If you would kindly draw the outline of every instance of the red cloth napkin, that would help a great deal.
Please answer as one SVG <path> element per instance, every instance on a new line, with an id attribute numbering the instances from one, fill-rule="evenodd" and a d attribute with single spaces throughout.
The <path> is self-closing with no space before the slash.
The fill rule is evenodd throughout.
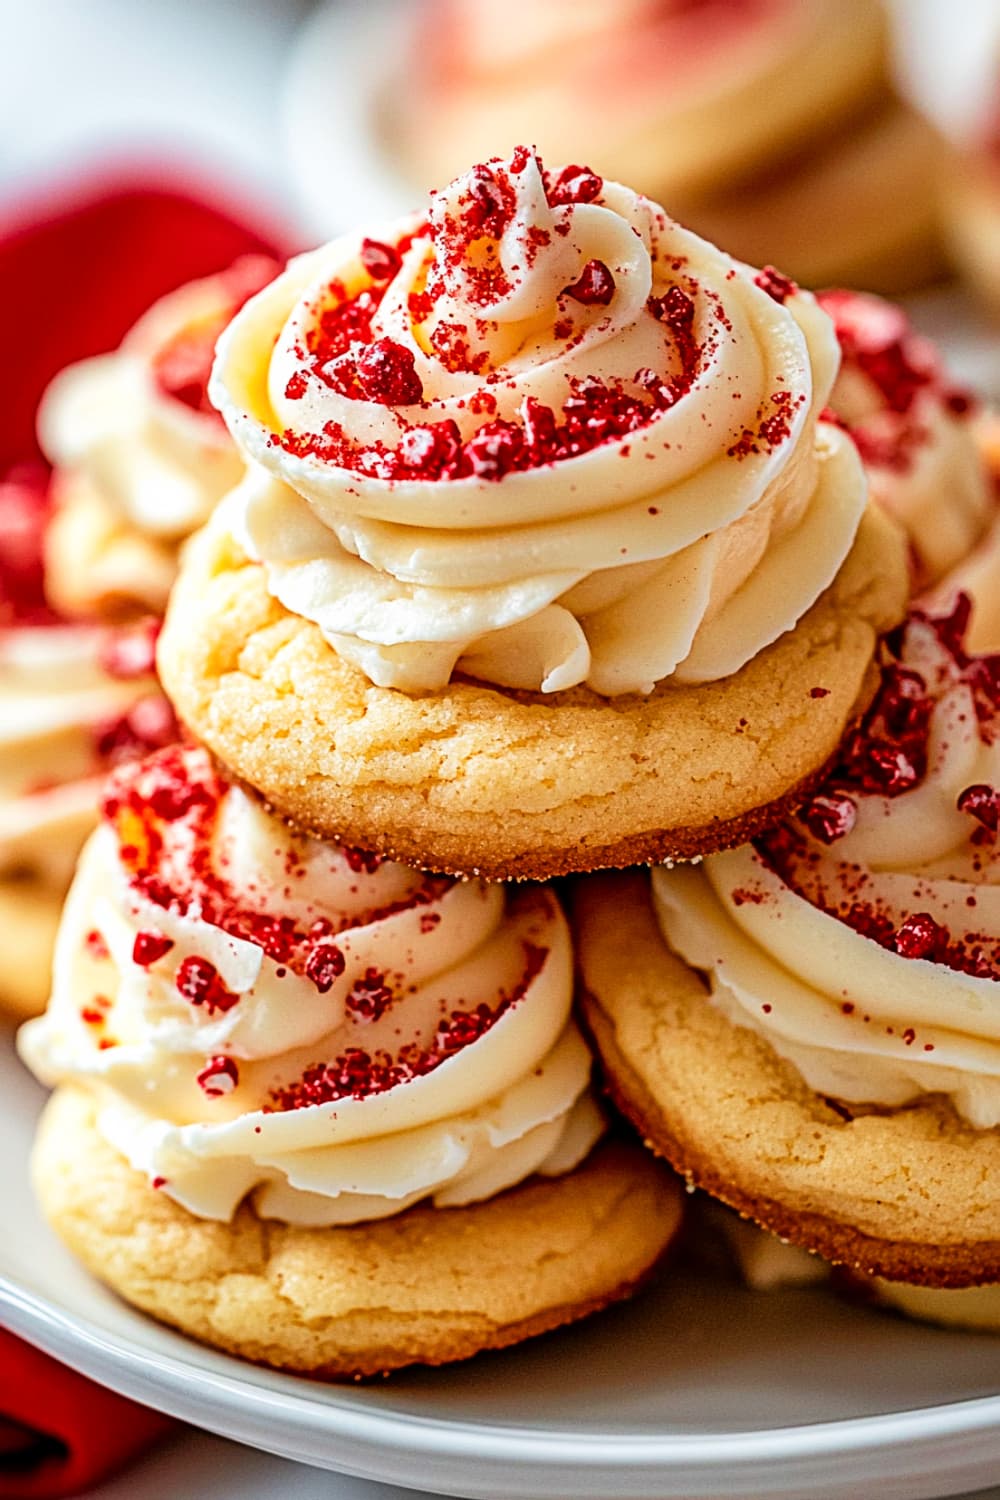
<path id="1" fill-rule="evenodd" d="M 34 430 L 36 408 L 47 383 L 65 364 L 115 348 L 129 328 L 155 299 L 190 279 L 222 270 L 243 253 L 283 254 L 274 231 L 255 228 L 224 210 L 170 186 L 136 175 L 47 192 L 22 203 L 3 206 L 6 231 L 0 242 L 0 406 L 5 414 L 0 436 L 0 469 L 39 455 Z"/>
<path id="2" fill-rule="evenodd" d="M 282 254 L 277 237 L 162 181 L 134 175 L 43 195 L 5 210 L 6 235 L 0 241 L 0 404 L 5 416 L 0 432 L 0 471 L 39 457 L 34 427 L 37 404 L 49 380 L 68 362 L 115 348 L 127 330 L 156 298 L 188 280 L 224 269 L 239 255 L 250 252 Z M 0 1328 L 0 1500 L 79 1495 L 122 1466 L 171 1428 L 170 1420 L 99 1387 Z"/>
<path id="3" fill-rule="evenodd" d="M 0 1497 L 4 1500 L 27 1500 L 83 1494 L 166 1434 L 174 1425 L 170 1419 L 105 1390 L 0 1328 Z"/>

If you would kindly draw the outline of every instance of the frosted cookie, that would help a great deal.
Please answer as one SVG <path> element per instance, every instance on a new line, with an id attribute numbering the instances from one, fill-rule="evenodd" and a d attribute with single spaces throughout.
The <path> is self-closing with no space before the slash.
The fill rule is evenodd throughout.
<path id="1" fill-rule="evenodd" d="M 47 590 L 54 605 L 70 616 L 109 617 L 162 612 L 176 570 L 178 544 L 207 519 L 217 501 L 238 481 L 244 466 L 205 393 L 217 336 L 245 300 L 276 274 L 276 264 L 264 256 L 244 256 L 223 273 L 188 283 L 155 303 L 126 336 L 118 351 L 69 366 L 52 382 L 40 406 L 38 422 L 41 445 L 55 469 L 54 487 L 57 509 L 47 535 Z"/>
<path id="2" fill-rule="evenodd" d="M 886 644 L 882 687 L 862 727 L 848 737 L 827 785 L 791 820 L 742 849 L 712 856 L 699 868 L 579 882 L 578 939 L 586 1018 L 602 1055 L 613 1094 L 652 1144 L 697 1184 L 790 1241 L 870 1275 L 931 1287 L 966 1287 L 1000 1280 L 1000 1057 L 995 997 L 1000 959 L 998 889 L 998 661 L 963 653 L 960 618 L 915 617 Z"/>
<path id="3" fill-rule="evenodd" d="M 873 498 L 901 523 L 909 539 L 917 591 L 927 589 L 968 559 L 985 541 L 997 519 L 997 481 L 1000 465 L 991 455 L 988 431 L 994 420 L 973 396 L 951 379 L 940 353 L 931 342 L 915 333 L 902 309 L 875 297 L 842 290 L 819 292 L 817 300 L 834 321 L 843 359 L 829 405 L 856 443 L 868 474 Z"/>
<path id="4" fill-rule="evenodd" d="M 206 1341 L 274 1365 L 333 1376 L 373 1373 L 416 1361 L 435 1363 L 502 1345 L 574 1318 L 628 1292 L 647 1274 L 673 1237 L 680 1218 L 679 1187 L 636 1147 L 599 1143 L 606 1125 L 590 1089 L 591 1057 L 571 1017 L 572 959 L 567 926 L 555 895 L 545 887 L 511 889 L 423 874 L 367 853 L 294 835 L 253 797 L 217 778 L 204 751 L 172 749 L 112 778 L 103 822 L 84 852 L 59 931 L 50 1010 L 19 1033 L 22 1056 L 43 1080 L 63 1085 L 40 1139 L 35 1180 L 51 1222 L 99 1276 L 140 1307 Z"/>
<path id="5" fill-rule="evenodd" d="M 405 55 L 406 87 L 386 92 L 385 127 L 412 180 L 424 187 L 460 171 L 464 161 L 532 140 L 548 160 L 588 160 L 598 170 L 671 205 L 684 222 L 752 264 L 773 259 L 810 286 L 836 281 L 888 290 L 917 285 L 942 266 L 937 191 L 939 147 L 930 128 L 900 101 L 891 87 L 885 16 L 878 0 L 754 0 L 750 3 L 710 0 L 694 5 L 658 0 L 558 0 L 541 7 L 519 0 L 501 11 L 475 0 L 430 0 Z"/>
<path id="6" fill-rule="evenodd" d="M 820 769 L 867 690 L 876 631 L 899 617 L 907 589 L 902 548 L 892 526 L 864 517 L 867 486 L 856 448 L 836 424 L 821 420 L 840 358 L 832 324 L 813 299 L 772 270 L 754 273 L 681 228 L 650 202 L 578 168 L 550 174 L 524 149 L 509 161 L 476 168 L 434 198 L 429 219 L 411 218 L 373 238 L 353 235 L 300 259 L 240 313 L 221 340 L 211 391 L 251 469 L 185 567 L 159 654 L 164 681 L 189 727 L 232 769 L 305 827 L 440 869 L 519 877 L 698 852 L 744 837 Z"/>
<path id="7" fill-rule="evenodd" d="M 116 628 L 80 625 L 63 620 L 44 601 L 41 544 L 48 506 L 43 484 L 27 473 L 0 480 L 0 939 L 5 957 L 0 975 L 0 1007 L 26 1015 L 42 1008 L 48 995 L 51 947 L 58 915 L 80 846 L 96 821 L 101 779 L 114 764 L 165 744 L 177 734 L 172 712 L 157 688 L 154 672 L 154 631 L 148 623 Z"/>

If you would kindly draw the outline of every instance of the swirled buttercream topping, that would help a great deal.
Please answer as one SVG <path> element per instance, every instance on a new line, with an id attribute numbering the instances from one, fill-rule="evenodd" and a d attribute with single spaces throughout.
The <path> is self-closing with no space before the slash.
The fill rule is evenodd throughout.
<path id="1" fill-rule="evenodd" d="M 1000 657 L 968 657 L 961 646 L 968 601 L 962 601 L 951 618 L 916 615 L 886 643 L 880 691 L 861 726 L 848 735 L 831 778 L 794 820 L 736 851 L 710 856 L 699 869 L 656 870 L 653 879 L 657 916 L 670 947 L 706 975 L 711 998 L 735 1023 L 759 1031 L 817 1092 L 847 1101 L 895 1107 L 927 1093 L 944 1093 L 973 1125 L 989 1129 L 1000 1123 L 1000 864 Z"/>
<path id="2" fill-rule="evenodd" d="M 227 1219 L 249 1192 L 262 1215 L 308 1224 L 344 1223 L 389 1215 L 426 1196 L 443 1206 L 487 1197 L 535 1172 L 566 1172 L 583 1157 L 603 1128 L 589 1089 L 590 1055 L 570 1019 L 572 964 L 566 922 L 547 888 L 515 889 L 424 874 L 363 852 L 295 836 L 248 795 L 217 780 L 203 751 L 174 749 L 111 781 L 103 822 L 84 853 L 57 944 L 51 1009 L 21 1032 L 23 1055 L 42 1078 L 83 1082 L 98 1092 L 101 1130 L 156 1185 L 200 1216 Z"/>
<path id="3" fill-rule="evenodd" d="M 933 343 L 915 333 L 902 309 L 873 296 L 835 289 L 818 294 L 818 302 L 833 319 L 842 353 L 842 364 L 829 403 L 857 445 L 867 471 L 873 497 L 903 525 L 910 539 L 918 586 L 933 583 L 968 556 L 985 535 L 997 511 L 994 485 L 977 440 L 977 402 L 951 380 Z"/>
<path id="4" fill-rule="evenodd" d="M 150 537 L 174 543 L 205 522 L 215 504 L 239 480 L 243 466 L 205 393 L 217 338 L 239 307 L 274 275 L 277 268 L 266 256 L 245 256 L 223 273 L 187 284 L 158 301 L 129 332 L 116 352 L 83 361 L 64 370 L 50 385 L 39 411 L 39 436 L 47 456 L 54 465 L 86 479 L 117 516 Z"/>
<path id="5" fill-rule="evenodd" d="M 172 712 L 156 686 L 153 664 L 155 632 L 148 623 L 120 630 L 62 622 L 46 604 L 43 584 L 42 537 L 48 513 L 44 483 L 38 476 L 12 475 L 0 482 L 0 878 L 21 875 L 42 879 L 54 888 L 66 885 L 81 843 L 96 821 L 101 775 L 121 760 L 161 746 L 177 734 Z"/>
<path id="6" fill-rule="evenodd" d="M 813 299 L 774 273 L 754 273 L 684 230 L 650 202 L 577 166 L 548 173 L 522 148 L 510 160 L 477 167 L 433 197 L 429 216 L 342 240 L 301 258 L 241 312 L 222 339 L 210 390 L 252 468 L 225 514 L 250 556 L 265 565 L 270 590 L 289 610 L 317 622 L 329 642 L 379 684 L 417 691 L 442 686 L 455 669 L 496 684 L 550 692 L 584 682 L 600 693 L 649 692 L 659 680 L 700 681 L 729 675 L 796 622 L 832 580 L 851 545 L 867 492 L 856 452 L 840 431 L 816 421 L 833 385 L 838 355 L 832 327 Z"/>

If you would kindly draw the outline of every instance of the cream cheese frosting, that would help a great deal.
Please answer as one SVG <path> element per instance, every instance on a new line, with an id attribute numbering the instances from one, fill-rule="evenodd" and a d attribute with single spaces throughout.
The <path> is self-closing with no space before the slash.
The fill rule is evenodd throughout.
<path id="1" fill-rule="evenodd" d="M 997 513 L 995 487 L 978 439 L 979 412 L 975 400 L 951 380 L 935 345 L 915 332 L 902 309 L 871 295 L 833 289 L 817 295 L 821 306 L 833 318 L 843 358 L 829 404 L 856 441 L 866 468 L 873 498 L 902 524 L 910 540 L 918 586 L 931 585 L 966 558 L 982 540 Z"/>
<path id="2" fill-rule="evenodd" d="M 771 270 L 757 274 L 681 228 L 651 202 L 580 167 L 545 173 L 533 153 L 520 148 L 509 161 L 477 167 L 433 197 L 429 215 L 338 240 L 301 258 L 242 310 L 221 340 L 210 391 L 251 468 L 223 515 L 286 609 L 317 622 L 331 645 L 380 685 L 418 692 L 441 687 L 455 670 L 498 685 L 551 692 L 584 683 L 603 695 L 650 691 L 660 681 L 699 682 L 729 675 L 794 624 L 832 581 L 851 546 L 867 494 L 854 445 L 836 427 L 818 421 L 836 377 L 838 353 L 832 326 L 811 297 Z"/>
<path id="3" fill-rule="evenodd" d="M 117 351 L 69 366 L 50 385 L 39 408 L 38 427 L 42 447 L 52 464 L 86 481 L 118 517 L 151 538 L 173 544 L 205 522 L 216 502 L 239 480 L 244 465 L 204 394 L 215 340 L 239 306 L 275 273 L 275 264 L 264 256 L 245 256 L 225 272 L 189 283 L 157 301 L 130 331 Z"/>
<path id="4" fill-rule="evenodd" d="M 18 1045 L 29 1066 L 47 1082 L 81 1082 L 97 1093 L 101 1132 L 156 1185 L 200 1217 L 227 1220 L 249 1193 L 260 1215 L 313 1226 L 388 1216 L 428 1196 L 442 1207 L 488 1197 L 536 1172 L 562 1174 L 580 1162 L 604 1128 L 589 1087 L 590 1055 L 571 1019 L 572 961 L 567 926 L 554 893 L 543 887 L 517 889 L 428 875 L 365 853 L 295 835 L 246 793 L 215 778 L 205 751 L 174 749 L 120 775 L 105 800 L 106 818 L 84 852 L 58 937 L 50 1011 L 22 1029 Z"/>
<path id="5" fill-rule="evenodd" d="M 1000 1125 L 1000 870 L 996 836 L 1000 818 L 1000 661 L 994 657 L 968 658 L 960 646 L 968 601 L 962 601 L 951 618 L 916 615 L 886 647 L 882 687 L 861 728 L 849 734 L 829 784 L 806 805 L 798 820 L 739 849 L 711 856 L 698 868 L 658 869 L 652 877 L 656 911 L 665 939 L 679 955 L 705 975 L 709 998 L 734 1022 L 760 1033 L 819 1093 L 853 1103 L 897 1107 L 929 1093 L 944 1094 L 974 1127 Z"/>

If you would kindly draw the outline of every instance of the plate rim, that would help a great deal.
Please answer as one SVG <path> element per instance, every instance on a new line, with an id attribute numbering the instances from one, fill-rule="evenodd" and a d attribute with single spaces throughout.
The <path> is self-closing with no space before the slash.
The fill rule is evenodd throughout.
<path id="1" fill-rule="evenodd" d="M 322 1413 L 327 1436 L 349 1435 L 334 1429 L 350 1426 L 350 1436 L 384 1447 L 387 1440 L 443 1456 L 441 1438 L 446 1436 L 449 1457 L 461 1457 L 463 1448 L 474 1448 L 476 1458 L 510 1462 L 512 1447 L 538 1464 L 604 1467 L 645 1472 L 652 1466 L 669 1469 L 682 1463 L 709 1471 L 727 1455 L 750 1463 L 867 1454 L 894 1448 L 927 1449 L 953 1438 L 991 1439 L 1000 1457 L 1000 1394 L 876 1414 L 771 1428 L 671 1434 L 607 1434 L 552 1430 L 541 1432 L 509 1423 L 490 1423 L 478 1418 L 467 1421 L 361 1407 L 338 1398 L 336 1384 L 323 1384 L 324 1401 L 310 1399 L 310 1382 L 301 1381 L 302 1390 L 276 1390 L 241 1379 L 244 1363 L 217 1350 L 209 1352 L 232 1363 L 232 1372 L 209 1370 L 179 1354 L 159 1354 L 73 1315 L 5 1275 L 0 1275 L 0 1307 L 11 1330 L 59 1357 L 60 1351 L 84 1352 L 88 1374 L 103 1357 L 123 1372 L 140 1370 L 174 1390 L 188 1413 L 182 1381 L 191 1377 L 209 1388 L 216 1400 L 239 1399 L 249 1421 L 255 1408 L 282 1407 L 285 1420 L 294 1414 L 296 1425 L 308 1423 L 310 1414 Z M 264 1374 L 294 1383 L 300 1377 L 251 1365 Z M 199 1397 L 190 1391 L 192 1408 Z"/>

